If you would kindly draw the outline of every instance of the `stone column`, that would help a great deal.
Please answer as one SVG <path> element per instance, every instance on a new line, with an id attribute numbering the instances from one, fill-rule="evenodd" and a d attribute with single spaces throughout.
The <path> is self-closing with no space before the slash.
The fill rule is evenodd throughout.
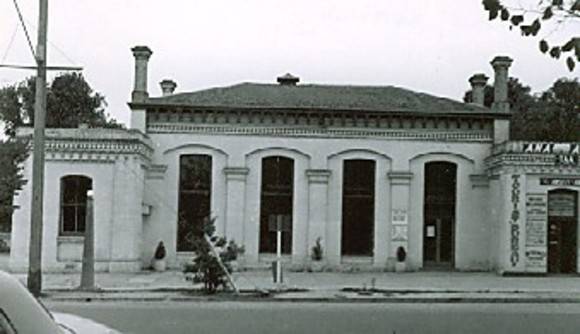
<path id="1" fill-rule="evenodd" d="M 391 193 L 390 236 L 390 242 L 389 261 L 396 261 L 396 253 L 398 247 L 403 247 L 406 251 L 407 255 L 409 255 L 409 247 L 417 246 L 408 244 L 408 235 L 410 195 L 410 186 L 413 175 L 411 172 L 405 171 L 390 171 L 387 175 L 391 185 Z M 407 258 L 407 264 L 409 264 L 411 259 Z"/>
<path id="2" fill-rule="evenodd" d="M 239 245 L 244 245 L 244 221 L 246 179 L 250 169 L 243 167 L 227 167 L 223 169 L 226 179 L 226 220 L 225 235 L 228 240 L 234 240 Z"/>
<path id="3" fill-rule="evenodd" d="M 331 255 L 326 253 L 327 248 L 326 245 L 327 236 L 326 232 L 328 204 L 328 182 L 331 174 L 331 170 L 321 169 L 306 169 L 306 175 L 308 179 L 309 191 L 309 204 L 308 221 L 307 244 L 307 255 L 310 260 L 311 250 L 315 244 L 317 239 L 320 238 L 323 251 L 323 260 L 330 261 Z M 337 265 L 340 260 L 340 256 L 338 259 L 334 259 Z"/>

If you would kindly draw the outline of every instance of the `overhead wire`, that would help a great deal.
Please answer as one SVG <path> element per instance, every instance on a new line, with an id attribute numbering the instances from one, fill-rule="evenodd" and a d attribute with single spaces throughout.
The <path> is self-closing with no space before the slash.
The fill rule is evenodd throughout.
<path id="1" fill-rule="evenodd" d="M 7 57 L 15 39 L 15 37 L 18 31 L 18 23 L 16 23 L 15 28 L 12 34 L 5 51 L 1 60 L 0 63 L 4 63 L 7 58 Z"/>
<path id="2" fill-rule="evenodd" d="M 28 31 L 25 23 L 21 11 L 17 2 L 17 0 L 13 0 L 14 5 L 18 14 L 19 19 L 23 28 L 28 44 L 31 52 L 36 62 L 36 56 Z"/>

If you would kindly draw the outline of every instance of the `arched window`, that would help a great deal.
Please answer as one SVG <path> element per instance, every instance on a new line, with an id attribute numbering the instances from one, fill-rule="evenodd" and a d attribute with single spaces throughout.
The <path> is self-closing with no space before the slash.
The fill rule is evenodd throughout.
<path id="1" fill-rule="evenodd" d="M 92 181 L 89 177 L 77 175 L 70 175 L 61 178 L 61 193 L 60 228 L 60 235 L 72 235 L 83 234 L 85 230 L 86 211 L 87 199 L 87 191 L 92 189 Z"/>
<path id="2" fill-rule="evenodd" d="M 202 236 L 203 226 L 206 219 L 210 219 L 211 207 L 212 167 L 212 157 L 208 155 L 195 154 L 197 155 L 183 155 L 180 157 L 179 192 L 177 242 L 177 251 L 181 252 L 186 251 L 193 251 L 194 238 Z"/>
<path id="3" fill-rule="evenodd" d="M 291 253 L 292 235 L 291 231 L 293 204 L 294 164 L 294 160 L 279 156 L 266 157 L 262 161 L 262 173 L 260 215 L 261 219 L 260 228 L 260 252 L 265 253 L 276 253 L 276 232 L 272 230 L 270 222 L 274 222 L 277 216 L 283 216 L 283 219 L 286 223 L 286 228 L 282 235 L 282 252 L 286 254 Z"/>

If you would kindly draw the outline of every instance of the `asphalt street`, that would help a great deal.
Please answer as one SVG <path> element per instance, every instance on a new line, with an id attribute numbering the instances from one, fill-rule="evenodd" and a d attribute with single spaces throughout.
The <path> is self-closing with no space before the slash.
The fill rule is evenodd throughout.
<path id="1" fill-rule="evenodd" d="M 46 304 L 51 310 L 70 313 L 93 319 L 127 333 L 153 334 L 158 333 L 209 333 L 213 334 L 270 333 L 389 333 L 405 334 L 410 333 L 559 333 L 580 333 L 580 304 L 392 304 L 370 303 L 323 303 L 269 302 L 96 302 L 89 303 L 53 302 Z"/>

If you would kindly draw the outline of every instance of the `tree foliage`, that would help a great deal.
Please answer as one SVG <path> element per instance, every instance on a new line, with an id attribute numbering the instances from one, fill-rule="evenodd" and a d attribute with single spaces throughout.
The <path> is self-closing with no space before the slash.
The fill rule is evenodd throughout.
<path id="1" fill-rule="evenodd" d="M 226 289 L 228 283 L 225 269 L 229 273 L 233 272 L 231 262 L 237 259 L 238 255 L 244 252 L 243 247 L 239 247 L 234 241 L 227 242 L 226 238 L 215 236 L 216 229 L 215 226 L 215 219 L 206 219 L 206 221 L 196 235 L 193 242 L 195 255 L 193 259 L 193 263 L 189 264 L 184 267 L 184 273 L 192 273 L 194 283 L 203 283 L 205 292 L 211 294 L 215 293 L 220 287 Z M 216 252 L 219 257 L 220 262 L 216 256 Z M 206 235 L 207 239 L 203 236 Z"/>
<path id="2" fill-rule="evenodd" d="M 9 232 L 11 227 L 11 218 L 14 210 L 13 199 L 14 193 L 22 188 L 26 181 L 23 179 L 22 170 L 22 165 L 26 158 L 28 153 L 27 146 L 27 142 L 22 140 L 9 139 L 4 141 L 0 141 L 0 232 Z"/>
<path id="3" fill-rule="evenodd" d="M 27 144 L 16 137 L 16 129 L 21 126 L 32 126 L 34 121 L 35 87 L 35 78 L 31 77 L 21 82 L 0 89 L 0 119 L 4 124 L 4 133 L 8 139 L 0 142 L 0 229 L 8 229 L 11 224 L 11 216 L 13 209 L 13 196 L 22 186 L 26 182 L 23 178 L 21 165 L 27 157 Z M 46 126 L 68 128 L 77 127 L 82 123 L 96 127 L 121 127 L 114 119 L 108 119 L 104 109 L 106 105 L 104 97 L 100 94 L 93 91 L 82 75 L 78 73 L 66 73 L 56 77 L 47 88 L 47 105 Z"/>
<path id="4" fill-rule="evenodd" d="M 83 123 L 93 127 L 121 127 L 114 119 L 108 118 L 105 112 L 106 102 L 104 97 L 98 92 L 94 92 L 81 74 L 72 72 L 58 75 L 51 83 L 47 90 L 46 128 L 74 128 Z M 0 117 L 5 123 L 5 134 L 14 137 L 16 128 L 20 126 L 34 126 L 35 77 L 31 77 L 21 82 L 7 87 L 0 90 Z"/>
<path id="5" fill-rule="evenodd" d="M 547 22 L 556 22 L 556 24 L 561 24 L 568 20 L 580 21 L 580 0 L 540 0 L 533 9 L 507 7 L 505 0 L 482 0 L 483 8 L 489 13 L 489 20 L 494 20 L 497 18 L 508 23 L 510 28 L 518 27 L 523 36 L 537 36 Z M 564 58 L 569 70 L 573 71 L 580 59 L 580 36 L 572 36 L 562 44 L 550 44 L 546 38 L 542 38 L 538 43 L 539 50 L 553 58 L 557 59 Z"/>
<path id="6" fill-rule="evenodd" d="M 508 98 L 512 115 L 510 130 L 510 139 L 517 140 L 566 141 L 580 141 L 580 84 L 577 79 L 559 79 L 547 90 L 540 94 L 532 95 L 530 87 L 524 85 L 516 78 L 509 78 L 508 85 Z M 491 107 L 494 97 L 494 88 L 488 84 L 484 90 L 484 106 Z M 467 91 L 464 97 L 464 101 L 471 102 L 471 91 Z"/>

